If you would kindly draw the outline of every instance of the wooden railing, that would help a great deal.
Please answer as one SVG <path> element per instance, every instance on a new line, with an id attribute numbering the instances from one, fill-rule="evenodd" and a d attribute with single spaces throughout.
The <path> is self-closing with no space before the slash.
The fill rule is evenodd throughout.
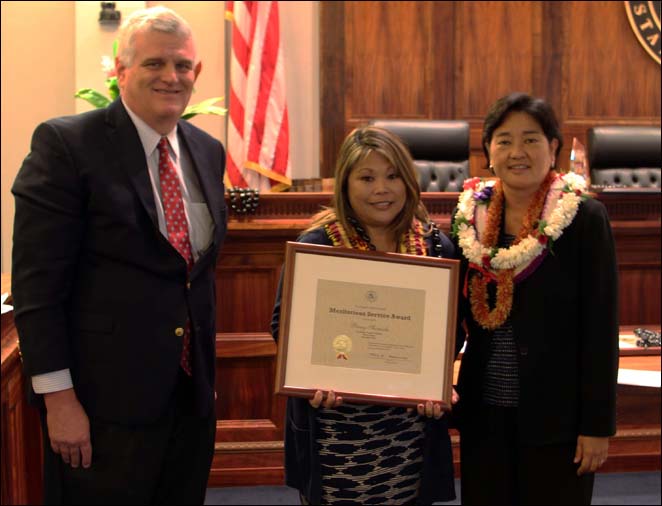
<path id="1" fill-rule="evenodd" d="M 1 427 L 2 438 L 1 463 L 1 505 L 18 504 L 40 504 L 42 500 L 42 463 L 41 432 L 38 411 L 27 404 L 24 387 L 24 377 L 22 371 L 17 335 L 13 320 L 13 311 L 2 315 L 1 330 Z M 9 275 L 2 274 L 2 293 L 8 293 L 10 282 Z"/>

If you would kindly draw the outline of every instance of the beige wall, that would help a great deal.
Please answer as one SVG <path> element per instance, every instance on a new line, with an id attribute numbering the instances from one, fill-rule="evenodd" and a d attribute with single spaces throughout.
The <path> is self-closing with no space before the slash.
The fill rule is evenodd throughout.
<path id="1" fill-rule="evenodd" d="M 74 2 L 1 2 L 1 140 L 2 272 L 10 271 L 11 243 L 14 204 L 10 189 L 20 164 L 28 152 L 31 134 L 38 123 L 53 116 L 73 114 L 75 109 L 73 96 L 75 60 L 74 27 Z"/>
<path id="2" fill-rule="evenodd" d="M 9 189 L 23 160 L 28 153 L 31 134 L 38 123 L 52 117 L 80 112 L 92 109 L 86 102 L 72 98 L 75 90 L 84 87 L 105 91 L 101 60 L 102 55 L 112 56 L 112 42 L 116 37 L 118 27 L 98 24 L 99 1 L 59 1 L 55 2 L 2 2 L 2 108 L 2 156 L 1 160 L 2 244 L 2 272 L 10 272 L 14 201 Z M 290 147 L 293 178 L 317 177 L 319 170 L 319 117 L 318 2 L 282 1 L 280 5 L 281 35 L 284 53 L 290 128 Z M 203 63 L 203 70 L 196 84 L 192 103 L 214 96 L 229 96 L 225 90 L 224 2 L 169 1 L 159 2 L 120 1 L 116 3 L 123 16 L 146 5 L 164 4 L 178 12 L 189 21 L 194 31 L 198 53 Z M 191 121 L 224 143 L 225 135 L 225 117 L 198 116 Z"/>
<path id="3" fill-rule="evenodd" d="M 102 25 L 98 23 L 98 19 L 100 8 L 100 2 L 94 1 L 75 1 L 74 6 L 74 14 L 75 32 L 74 36 L 75 54 L 75 67 L 74 72 L 75 90 L 83 88 L 93 88 L 107 95 L 105 84 L 105 76 L 101 66 L 101 59 L 104 55 L 112 58 L 112 45 L 117 36 L 118 25 L 114 24 Z M 118 1 L 115 8 L 125 17 L 134 11 L 145 7 L 146 1 Z M 75 112 L 79 113 L 93 109 L 91 105 L 82 100 L 75 99 Z"/>

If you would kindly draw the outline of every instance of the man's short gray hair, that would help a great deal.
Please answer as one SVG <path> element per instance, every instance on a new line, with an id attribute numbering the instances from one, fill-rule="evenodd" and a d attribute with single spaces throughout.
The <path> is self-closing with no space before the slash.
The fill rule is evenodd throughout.
<path id="1" fill-rule="evenodd" d="M 136 34 L 148 31 L 156 31 L 164 33 L 172 34 L 188 38 L 192 36 L 192 32 L 188 22 L 172 10 L 163 6 L 156 6 L 149 8 L 143 9 L 136 11 L 125 19 L 120 28 L 118 48 L 117 55 L 121 64 L 127 67 L 132 65 L 135 54 L 134 42 Z"/>

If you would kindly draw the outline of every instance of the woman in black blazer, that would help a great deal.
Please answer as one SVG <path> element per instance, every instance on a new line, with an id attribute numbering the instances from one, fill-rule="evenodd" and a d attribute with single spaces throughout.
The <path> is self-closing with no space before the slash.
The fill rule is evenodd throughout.
<path id="1" fill-rule="evenodd" d="M 495 180 L 481 181 L 477 177 L 466 182 L 453 218 L 453 234 L 462 253 L 463 305 L 468 336 L 458 381 L 459 404 L 453 409 L 461 434 L 462 504 L 590 504 L 594 473 L 607 459 L 608 437 L 615 433 L 615 404 L 618 361 L 617 276 L 614 243 L 605 206 L 587 196 L 584 180 L 574 174 L 559 175 L 554 169 L 563 140 L 554 113 L 546 102 L 518 92 L 499 99 L 488 112 L 482 136 L 484 150 Z"/>

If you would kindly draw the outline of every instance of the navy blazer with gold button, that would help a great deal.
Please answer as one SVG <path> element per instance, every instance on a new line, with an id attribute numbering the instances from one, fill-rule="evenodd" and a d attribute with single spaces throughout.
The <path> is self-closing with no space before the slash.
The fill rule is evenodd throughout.
<path id="1" fill-rule="evenodd" d="M 226 230 L 226 212 L 223 193 L 224 149 L 218 141 L 182 119 L 178 124 L 178 135 L 183 148 L 188 150 L 213 222 L 213 237 L 209 248 L 200 255 L 187 280 L 186 263 L 159 230 L 155 203 L 143 147 L 137 132 L 120 99 L 105 109 L 54 119 L 37 126 L 29 152 L 12 187 L 16 205 L 12 268 L 12 292 L 25 374 L 29 376 L 70 368 L 77 396 L 89 416 L 117 423 L 131 424 L 155 422 L 168 408 L 177 382 L 182 341 L 177 331 L 190 317 L 192 332 L 192 360 L 197 412 L 208 415 L 214 404 L 215 334 L 215 264 Z"/>

